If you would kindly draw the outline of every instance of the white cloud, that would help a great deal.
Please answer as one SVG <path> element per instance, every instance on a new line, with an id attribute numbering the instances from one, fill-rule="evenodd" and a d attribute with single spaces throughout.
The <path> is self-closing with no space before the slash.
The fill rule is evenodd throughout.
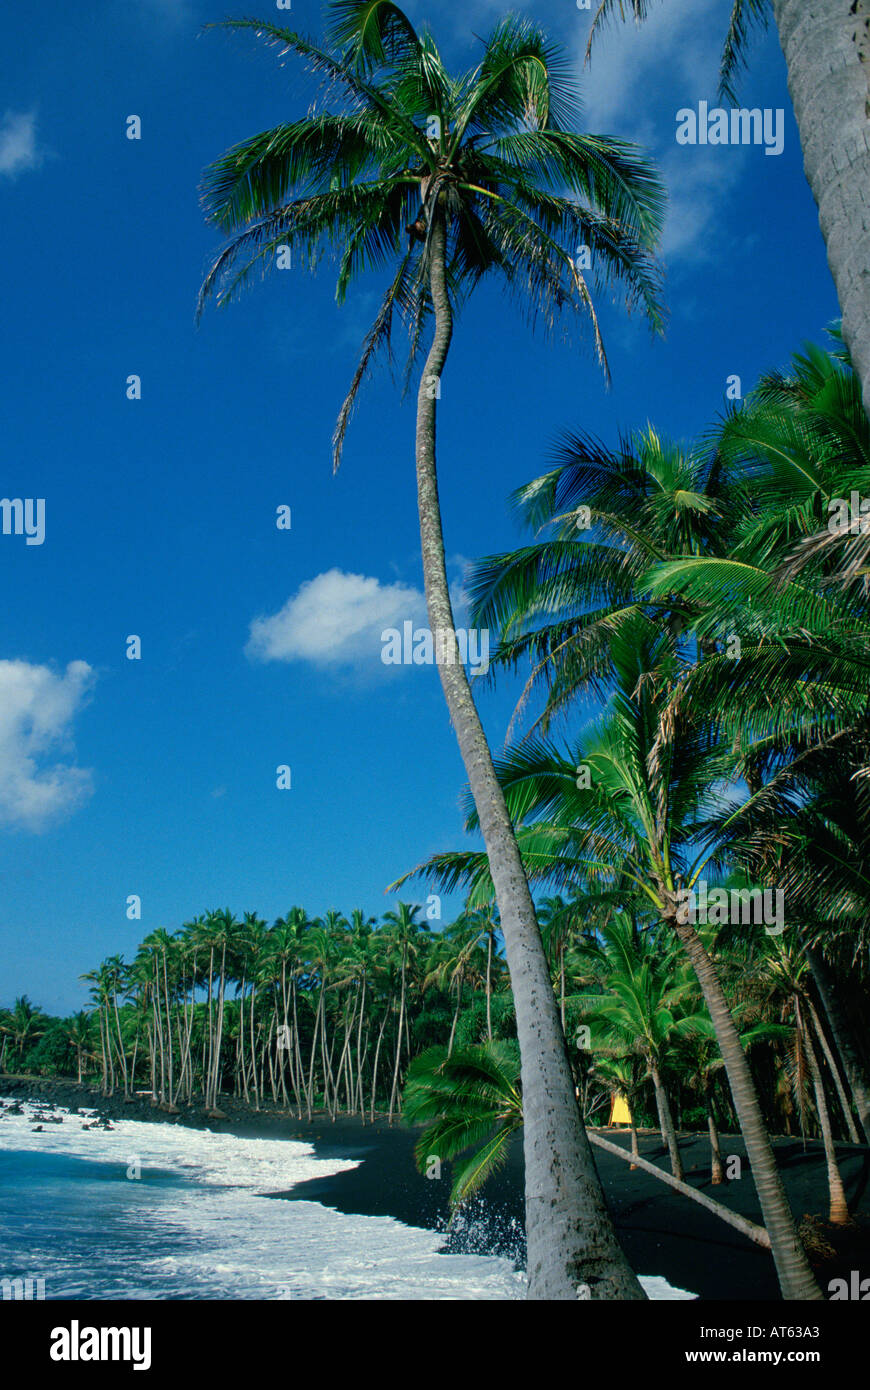
<path id="1" fill-rule="evenodd" d="M 45 667 L 20 660 L 0 660 L 0 823 L 36 831 L 74 809 L 92 794 L 92 780 L 90 771 L 52 760 L 52 753 L 69 748 L 72 722 L 86 701 L 95 679 L 93 669 L 83 661 L 71 661 L 62 676 Z"/>
<path id="2" fill-rule="evenodd" d="M 389 670 L 380 660 L 382 630 L 401 626 L 406 619 L 418 624 L 426 622 L 425 596 L 417 589 L 400 583 L 383 584 L 376 578 L 332 569 L 304 583 L 276 614 L 257 618 L 252 622 L 246 652 L 252 659 L 264 661 L 306 661 L 323 668 L 356 667 Z"/>
<path id="3" fill-rule="evenodd" d="M 0 174 L 13 177 L 23 171 L 35 168 L 42 162 L 42 154 L 37 147 L 36 136 L 36 112 L 27 112 L 17 113 L 7 110 L 0 120 Z"/>

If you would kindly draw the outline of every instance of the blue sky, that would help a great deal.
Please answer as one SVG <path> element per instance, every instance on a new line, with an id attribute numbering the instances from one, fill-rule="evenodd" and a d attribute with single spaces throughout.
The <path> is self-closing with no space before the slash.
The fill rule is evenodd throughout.
<path id="1" fill-rule="evenodd" d="M 383 667 L 379 631 L 423 613 L 413 473 L 413 412 L 383 371 L 368 385 L 336 477 L 329 462 L 331 430 L 379 292 L 373 277 L 339 311 L 326 265 L 315 278 L 280 271 L 228 309 L 194 325 L 195 292 L 218 238 L 203 223 L 196 192 L 202 168 L 234 141 L 305 112 L 311 83 L 247 35 L 200 34 L 200 25 L 233 12 L 207 0 L 93 0 L 85 7 L 43 0 L 38 27 L 25 0 L 7 0 L 3 16 L 0 183 L 3 229 L 3 496 L 47 499 L 44 544 L 0 535 L 0 932 L 0 1003 L 23 991 L 52 1012 L 80 1007 L 87 996 L 77 977 L 111 952 L 131 957 L 144 934 L 220 905 L 273 918 L 290 907 L 388 910 L 387 883 L 431 853 L 463 843 L 459 798 L 464 779 L 434 667 Z M 453 582 L 468 559 L 519 543 L 506 496 L 545 467 L 552 440 L 566 426 L 613 437 L 652 420 L 662 432 L 687 440 L 722 410 L 726 377 L 739 373 L 745 388 L 810 337 L 818 339 L 838 310 L 800 154 L 775 32 L 756 40 L 741 96 L 746 105 L 786 109 L 785 152 L 773 158 L 758 147 L 677 146 L 675 112 L 713 97 L 728 0 L 666 0 L 646 28 L 610 30 L 583 79 L 585 128 L 643 141 L 660 161 L 673 201 L 664 243 L 670 323 L 663 342 L 610 307 L 603 311 L 614 385 L 607 393 L 588 350 L 534 339 L 495 286 L 483 287 L 462 316 L 443 384 L 439 430 L 442 501 Z M 414 22 L 429 21 L 453 65 L 472 66 L 483 34 L 506 7 L 488 0 L 407 1 Z M 581 68 L 589 17 L 570 0 L 512 6 L 543 22 Z M 492 744 L 502 745 L 516 686 L 481 696 Z M 299 0 L 278 21 L 320 33 L 321 4 Z M 126 920 L 127 895 L 142 897 L 142 921 Z M 126 660 L 127 635 L 141 636 L 142 660 Z M 125 138 L 127 115 L 141 116 L 142 140 Z M 292 790 L 276 789 L 276 767 L 292 767 Z M 128 375 L 141 376 L 142 400 L 126 399 Z M 291 530 L 275 528 L 277 506 L 292 508 Z"/>

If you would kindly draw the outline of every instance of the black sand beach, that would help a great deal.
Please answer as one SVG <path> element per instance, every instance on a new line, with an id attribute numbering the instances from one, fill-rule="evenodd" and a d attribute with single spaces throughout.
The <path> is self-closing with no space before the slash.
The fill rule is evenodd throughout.
<path id="1" fill-rule="evenodd" d="M 383 1118 L 365 1126 L 356 1118 L 317 1116 L 309 1123 L 270 1108 L 257 1113 L 227 1097 L 220 1098 L 226 1120 L 209 1119 L 201 1108 L 190 1108 L 175 1116 L 152 1106 L 146 1097 L 126 1104 L 122 1097 L 101 1098 L 98 1092 L 73 1082 L 0 1077 L 0 1095 L 65 1107 L 92 1106 L 102 1117 L 176 1123 L 248 1136 L 297 1139 L 312 1144 L 318 1156 L 358 1159 L 357 1169 L 300 1184 L 288 1192 L 268 1194 L 278 1199 L 316 1201 L 346 1213 L 390 1216 L 412 1226 L 445 1230 L 445 1249 L 507 1255 L 523 1263 L 523 1165 L 521 1135 L 513 1143 L 505 1166 L 451 1231 L 447 1231 L 449 1169 L 440 1180 L 429 1180 L 417 1172 L 412 1155 L 417 1133 L 396 1121 L 391 1127 Z M 607 1199 L 629 1261 L 639 1274 L 664 1276 L 671 1285 L 694 1292 L 705 1300 L 775 1301 L 779 1296 L 772 1257 L 722 1221 L 642 1171 L 632 1171 L 617 1158 L 597 1150 L 595 1155 Z M 870 1266 L 870 1149 L 838 1145 L 841 1169 L 855 1225 L 833 1232 L 825 1223 L 827 1196 L 824 1155 L 820 1143 L 784 1137 L 773 1144 L 796 1220 L 808 1215 L 819 1219 L 818 1233 L 836 1245 L 835 1257 L 818 1254 L 813 1260 L 823 1291 L 830 1280 Z M 742 1177 L 712 1189 L 709 1179 L 709 1145 L 706 1135 L 681 1135 L 680 1146 L 687 1182 L 753 1221 L 761 1218 L 741 1139 L 722 1136 L 723 1154 L 742 1158 Z M 657 1134 L 643 1134 L 640 1151 L 646 1159 L 667 1166 L 666 1152 Z M 609 1137 L 629 1147 L 627 1132 L 607 1131 Z"/>

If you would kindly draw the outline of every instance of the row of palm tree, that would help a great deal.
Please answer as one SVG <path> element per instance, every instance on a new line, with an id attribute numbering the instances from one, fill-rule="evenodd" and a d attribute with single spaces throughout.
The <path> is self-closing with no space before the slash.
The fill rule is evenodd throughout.
<path id="1" fill-rule="evenodd" d="M 470 910 L 442 932 L 426 932 L 410 905 L 400 904 L 378 929 L 357 910 L 349 922 L 334 911 L 314 922 L 298 907 L 268 929 L 252 913 L 237 922 L 229 912 L 208 913 L 174 935 L 152 933 L 130 967 L 115 955 L 87 975 L 96 1007 L 59 1023 L 79 1079 L 96 1065 L 105 1095 L 146 1081 L 154 1098 L 170 1110 L 197 1097 L 217 1114 L 218 1096 L 228 1088 L 257 1109 L 265 1098 L 300 1117 L 316 1107 L 373 1117 L 384 1033 L 394 1064 L 382 1071 L 381 1103 L 389 1116 L 404 1098 L 398 1083 L 410 1059 L 410 1116 L 427 1119 L 430 1111 L 418 1114 L 421 1076 L 430 1092 L 444 1085 L 431 1074 L 446 1059 L 469 1074 L 475 1046 L 515 1046 L 515 1016 L 493 911 Z M 574 1074 L 587 1123 L 602 1122 L 606 1102 L 620 1095 L 630 1103 L 632 1154 L 638 1156 L 637 1117 L 654 1112 L 675 1178 L 683 1178 L 674 1110 L 709 1126 L 713 1185 L 723 1182 L 719 1125 L 734 1126 L 734 1113 L 716 1082 L 723 1069 L 714 1030 L 686 960 L 672 942 L 607 899 L 575 894 L 569 901 L 557 895 L 540 904 L 542 920 L 561 924 L 549 942 L 552 980 L 570 1031 L 584 1024 L 590 1032 L 574 1055 Z M 829 1167 L 831 1221 L 849 1219 L 834 1146 L 834 1133 L 858 1143 L 863 1133 L 812 988 L 808 963 L 794 946 L 756 931 L 749 942 L 723 934 L 714 947 L 745 1050 L 768 1043 L 762 1062 L 774 1070 L 764 1109 L 777 1129 L 822 1136 Z M 0 1015 L 0 1054 L 18 1071 L 57 1024 L 23 997 Z M 458 1174 L 454 1191 L 463 1199 L 487 1177 L 492 1166 L 474 1157 L 474 1182 Z M 222 977 L 225 1029 L 217 1021 Z M 427 1049 L 433 1030 L 447 1040 Z M 215 1070 L 219 1033 L 224 1045 Z M 433 1138 L 420 1140 L 429 1156 Z M 173 1048 L 182 1065 L 172 1068 Z M 216 950 L 222 959 L 215 979 Z"/>
<path id="2" fill-rule="evenodd" d="M 75 1053 L 79 1080 L 89 1065 L 98 1065 L 102 1093 L 129 1096 L 144 1086 L 168 1110 L 200 1101 L 212 1115 L 220 1115 L 220 1096 L 229 1091 L 257 1109 L 265 1099 L 310 1119 L 315 1111 L 398 1115 L 402 1106 L 402 1081 L 418 1035 L 449 1030 L 452 1041 L 462 1011 L 479 1001 L 489 1036 L 492 1032 L 492 1000 L 505 975 L 498 919 L 494 911 L 465 913 L 443 931 L 431 932 L 418 907 L 401 901 L 378 922 L 357 908 L 348 919 L 334 909 L 315 919 L 298 906 L 270 925 L 252 912 L 236 917 L 228 908 L 201 914 L 173 933 L 161 928 L 145 937 L 131 962 L 113 954 L 81 978 L 89 984 L 94 1008 L 65 1022 L 63 1037 Z M 0 1016 L 0 1045 L 7 1070 L 21 1069 L 52 1023 L 24 998 Z"/>

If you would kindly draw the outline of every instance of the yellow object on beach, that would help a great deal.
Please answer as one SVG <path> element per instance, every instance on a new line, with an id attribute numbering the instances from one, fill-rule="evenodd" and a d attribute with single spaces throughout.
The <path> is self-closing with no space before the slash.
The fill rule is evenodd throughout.
<path id="1" fill-rule="evenodd" d="M 613 1096 L 609 1125 L 622 1124 L 631 1124 L 631 1116 L 627 1101 L 621 1094 Z"/>

